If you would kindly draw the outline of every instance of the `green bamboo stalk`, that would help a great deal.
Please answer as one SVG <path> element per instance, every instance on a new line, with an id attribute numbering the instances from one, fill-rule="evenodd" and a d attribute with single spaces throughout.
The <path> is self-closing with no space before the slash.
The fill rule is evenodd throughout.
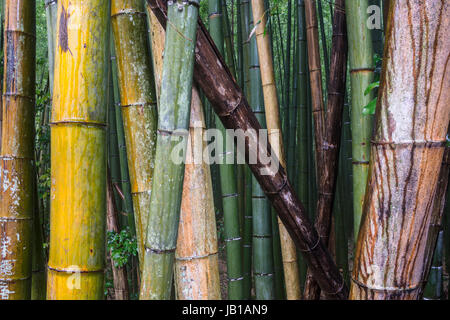
<path id="1" fill-rule="evenodd" d="M 118 72 L 114 44 L 112 41 L 111 46 L 111 70 L 113 85 L 113 89 L 115 112 L 116 127 L 118 146 L 120 169 L 120 184 L 124 199 L 123 201 L 122 212 L 128 217 L 128 225 L 133 236 L 136 235 L 134 215 L 132 198 L 131 187 L 128 168 L 127 152 L 126 148 L 124 128 L 120 99 L 120 95 L 118 81 Z"/>
<path id="2" fill-rule="evenodd" d="M 319 27 L 321 39 L 321 44 L 323 59 L 323 64 L 325 72 L 325 80 L 323 88 L 324 88 L 324 97 L 326 101 L 326 99 L 328 90 L 328 86 L 330 77 L 330 67 L 329 54 L 325 29 L 325 20 L 323 12 L 322 1 L 323 0 L 318 0 L 317 3 L 317 8 Z"/>
<path id="3" fill-rule="evenodd" d="M 299 198 L 309 212 L 310 208 L 308 191 L 310 186 L 308 181 L 309 177 L 308 162 L 308 123 L 307 100 L 308 83 L 307 68 L 307 50 L 306 37 L 305 14 L 305 9 L 304 0 L 297 0 L 298 30 L 298 72 L 297 103 L 298 107 L 297 120 L 297 152 L 298 192 Z M 302 256 L 303 255 L 298 255 L 299 260 L 301 288 L 303 288 L 306 275 L 306 263 Z"/>
<path id="4" fill-rule="evenodd" d="M 252 207 L 252 174 L 249 167 L 245 165 L 245 209 L 243 227 L 243 234 L 242 238 L 243 247 L 242 251 L 243 257 L 243 275 L 244 279 L 243 290 L 243 299 L 250 299 L 251 295 L 252 281 L 251 273 L 252 267 L 252 228 L 253 224 Z M 250 64 L 249 47 L 249 41 L 247 41 L 249 34 L 249 0 L 239 0 L 240 8 L 240 19 L 238 22 L 241 30 L 242 60 L 242 87 L 247 98 L 250 99 L 251 94 L 250 85 L 249 68 Z"/>
<path id="5" fill-rule="evenodd" d="M 253 221 L 253 271 L 255 286 L 256 299 L 261 300 L 270 300 L 275 298 L 275 286 L 274 265 L 272 223 L 271 206 L 257 180 L 253 177 L 252 184 L 252 199 Z M 250 61 L 249 70 L 251 93 L 250 105 L 263 129 L 266 123 L 264 106 L 264 102 L 256 41 L 256 37 L 252 36 L 250 40 Z M 251 19 L 249 29 L 253 30 L 253 19 Z M 251 18 L 251 12 L 249 12 Z"/>
<path id="6" fill-rule="evenodd" d="M 425 287 L 423 299 L 426 300 L 443 300 L 443 262 L 444 240 L 444 233 L 442 229 L 438 235 L 433 257 L 431 268 L 429 274 L 427 283 Z"/>
<path id="7" fill-rule="evenodd" d="M 57 12 L 57 6 L 58 0 L 45 0 L 46 15 L 47 27 L 48 54 L 49 77 L 50 81 L 50 93 L 53 94 L 54 72 L 54 65 L 57 43 L 56 34 Z"/>
<path id="8" fill-rule="evenodd" d="M 232 40 L 231 33 L 230 23 L 228 15 L 228 10 L 226 0 L 218 0 L 221 6 L 223 14 L 221 15 L 223 23 L 224 36 L 225 50 L 224 52 L 227 65 L 231 71 L 232 75 L 236 77 L 236 66 L 234 52 L 233 44 Z"/>
<path id="9" fill-rule="evenodd" d="M 362 114 L 363 107 L 369 103 L 373 98 L 373 94 L 363 95 L 366 89 L 373 80 L 374 74 L 372 40 L 371 32 L 367 27 L 367 14 L 368 0 L 345 1 L 345 9 L 347 14 L 348 45 L 351 88 L 351 120 L 353 175 L 354 227 L 355 241 L 356 241 L 362 214 L 362 207 L 364 198 L 369 167 L 370 149 L 370 139 L 372 131 L 373 121 L 373 116 Z"/>
<path id="10" fill-rule="evenodd" d="M 224 218 L 224 223 L 227 260 L 228 290 L 228 295 L 229 299 L 242 299 L 243 293 L 242 252 L 241 244 L 242 240 L 240 233 L 239 218 L 238 214 L 239 210 L 235 164 L 226 164 L 227 155 L 234 152 L 234 146 L 229 146 L 224 142 L 224 151 L 220 150 L 218 156 L 219 160 L 223 162 L 219 166 L 222 195 L 222 199 Z M 220 53 L 224 54 L 224 43 L 222 17 L 220 0 L 209 0 L 208 5 L 209 15 L 210 33 Z M 222 133 L 222 137 L 226 137 L 226 131 L 219 117 L 215 115 L 215 124 L 217 129 Z"/>
<path id="11" fill-rule="evenodd" d="M 31 295 L 32 255 L 32 236 L 33 216 L 35 212 L 34 203 L 34 121 L 35 85 L 35 1 L 24 2 L 8 0 L 5 4 L 4 10 L 5 16 L 4 72 L 3 91 L 3 120 L 0 161 L 0 228 L 0 300 L 30 299 Z"/>
<path id="12" fill-rule="evenodd" d="M 116 127 L 116 112 L 115 112 L 113 80 L 111 69 L 111 63 L 110 66 L 110 71 L 108 74 L 109 91 L 108 94 L 108 160 L 110 171 L 110 176 L 111 182 L 113 186 L 112 192 L 113 199 L 114 197 L 115 210 L 120 213 L 122 210 L 122 200 L 117 189 L 120 185 L 121 180 L 120 165 L 118 146 L 117 132 Z M 118 224 L 122 227 L 126 226 L 126 220 L 122 214 L 118 219 Z"/>
<path id="13" fill-rule="evenodd" d="M 283 86 L 284 90 L 282 106 L 280 109 L 281 113 L 282 121 L 282 132 L 288 132 L 289 125 L 290 121 L 289 116 L 290 89 L 290 83 L 291 55 L 291 32 L 292 10 L 292 1 L 288 0 L 287 9 L 287 15 L 286 38 L 286 49 L 284 59 L 284 79 Z M 283 137 L 283 145 L 288 146 L 289 137 L 286 133 Z M 281 36 L 279 41 L 283 42 L 283 38 Z"/>
<path id="14" fill-rule="evenodd" d="M 145 244 L 145 252 L 140 299 L 169 299 L 171 294 L 173 275 L 174 253 L 176 246 L 184 173 L 184 156 L 176 162 L 174 158 L 176 150 L 186 150 L 187 139 L 186 134 L 189 127 L 189 121 L 193 73 L 199 0 L 187 2 L 179 0 L 172 2 L 168 2 L 168 19 L 171 23 L 167 24 L 165 43 L 160 102 L 159 106 L 157 140 L 154 178 L 152 186 L 152 193 L 147 225 L 147 234 Z M 185 134 L 179 135 L 180 129 Z"/>

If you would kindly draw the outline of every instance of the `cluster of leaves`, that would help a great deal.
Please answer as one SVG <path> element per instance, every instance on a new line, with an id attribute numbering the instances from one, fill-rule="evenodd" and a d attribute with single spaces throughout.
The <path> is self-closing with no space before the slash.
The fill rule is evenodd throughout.
<path id="1" fill-rule="evenodd" d="M 107 236 L 107 244 L 108 248 L 111 252 L 111 258 L 114 263 L 114 267 L 122 267 L 128 263 L 132 256 L 137 256 L 137 243 L 136 238 L 132 236 L 130 231 L 128 227 L 118 233 L 113 231 L 108 231 Z"/>
<path id="2" fill-rule="evenodd" d="M 365 97 L 366 96 L 372 91 L 379 88 L 380 82 L 380 78 L 382 59 L 377 53 L 374 57 L 375 71 L 375 81 L 370 84 L 369 85 L 366 89 L 364 93 Z M 374 115 L 376 110 L 377 98 L 376 96 L 374 99 L 370 101 L 367 105 L 363 107 L 363 114 L 366 115 Z"/>

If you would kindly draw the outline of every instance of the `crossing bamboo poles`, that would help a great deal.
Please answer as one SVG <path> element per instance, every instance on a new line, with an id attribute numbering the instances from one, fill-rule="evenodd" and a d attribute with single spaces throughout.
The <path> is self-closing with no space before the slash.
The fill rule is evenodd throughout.
<path id="1" fill-rule="evenodd" d="M 153 72 L 150 56 L 147 33 L 147 26 L 144 3 L 139 0 L 128 1 L 122 0 L 113 0 L 111 10 L 112 23 L 118 72 L 120 99 L 123 119 L 130 180 L 134 211 L 139 258 L 141 269 L 143 263 L 146 226 L 150 204 L 156 145 L 157 114 L 156 109 L 157 102 Z"/>
<path id="2" fill-rule="evenodd" d="M 0 162 L 0 300 L 30 299 L 31 295 L 32 257 L 32 230 L 34 211 L 34 118 L 35 82 L 35 1 L 7 0 L 4 7 L 5 25 L 3 96 L 3 117 Z"/>
<path id="3" fill-rule="evenodd" d="M 256 39 L 260 64 L 260 69 L 264 98 L 266 120 L 269 138 L 269 141 L 274 149 L 275 153 L 280 160 L 280 165 L 286 168 L 284 157 L 283 143 L 280 123 L 279 108 L 272 56 L 270 39 L 266 33 L 265 35 L 266 21 L 264 5 L 264 0 L 252 0 L 252 7 L 253 15 L 257 24 L 256 29 Z M 286 295 L 289 300 L 296 300 L 301 298 L 296 248 L 286 229 L 278 217 L 282 252 L 284 275 L 286 291 Z"/>
<path id="4" fill-rule="evenodd" d="M 185 150 L 187 142 L 186 131 L 189 125 L 189 121 L 194 61 L 194 51 L 196 40 L 198 11 L 199 1 L 180 1 L 168 2 L 168 18 L 171 22 L 166 31 L 162 79 L 158 118 L 157 143 L 155 161 L 155 168 L 150 209 L 148 216 L 146 241 L 145 242 L 145 254 L 142 277 L 140 299 L 170 299 L 172 279 L 182 193 L 184 170 L 184 155 L 179 154 L 179 150 Z"/>
<path id="5" fill-rule="evenodd" d="M 106 142 L 107 100 L 109 52 L 109 19 L 110 5 L 108 0 L 77 1 L 61 0 L 58 4 L 58 22 L 57 33 L 58 45 L 56 53 L 51 134 L 51 170 L 52 184 L 51 188 L 50 237 L 50 251 L 48 268 L 47 299 L 73 299 L 77 300 L 102 299 L 104 295 L 103 287 L 104 277 L 106 209 Z"/>
<path id="6" fill-rule="evenodd" d="M 308 33 L 309 48 L 308 53 L 311 80 L 316 144 L 316 155 L 319 179 L 316 227 L 323 242 L 328 246 L 332 222 L 332 212 L 335 195 L 341 131 L 346 82 L 347 49 L 346 28 L 344 0 L 336 0 L 335 5 L 333 24 L 333 34 L 330 75 L 328 89 L 327 109 L 324 111 L 321 87 L 321 80 L 319 46 L 317 30 L 317 19 L 315 14 L 314 1 L 307 0 L 305 8 L 307 13 L 306 18 Z M 309 273 L 305 287 L 305 299 L 318 299 L 321 293 L 317 284 Z"/>
<path id="7" fill-rule="evenodd" d="M 234 147 L 232 144 L 230 149 L 225 142 L 223 150 L 218 150 L 218 157 L 220 162 L 219 168 L 224 216 L 224 234 L 227 258 L 228 295 L 229 299 L 242 299 L 243 291 L 242 256 L 242 238 L 240 234 L 239 213 L 239 205 L 237 187 L 235 164 L 226 163 L 230 157 L 229 155 L 234 153 Z M 224 43 L 221 4 L 221 0 L 209 0 L 208 5 L 211 35 L 220 53 L 224 55 Z M 215 116 L 215 122 L 216 128 L 221 132 L 222 137 L 226 138 L 226 131 L 218 116 Z"/>
<path id="8" fill-rule="evenodd" d="M 297 247 L 303 254 L 321 288 L 328 296 L 338 299 L 345 299 L 348 292 L 342 278 L 327 249 L 320 240 L 316 231 L 309 221 L 307 214 L 303 206 L 296 196 L 283 168 L 278 165 L 275 171 L 269 164 L 257 159 L 256 163 L 249 162 L 249 166 L 285 225 Z M 195 70 L 194 77 L 196 82 L 205 94 L 226 127 L 230 129 L 254 130 L 258 131 L 261 127 L 251 110 L 247 101 L 225 64 L 223 59 L 215 46 L 204 25 L 199 21 L 199 30 L 197 36 L 197 49 L 195 57 Z M 250 141 L 245 146 L 247 164 L 250 157 L 256 158 L 257 154 L 264 155 L 270 154 L 271 146 L 260 140 L 254 135 L 250 135 Z M 161 24 L 166 28 L 166 3 L 161 0 L 147 0 L 148 4 Z"/>
<path id="9" fill-rule="evenodd" d="M 351 122 L 352 144 L 353 180 L 354 234 L 355 242 L 357 238 L 362 212 L 369 166 L 370 150 L 370 140 L 372 132 L 373 120 L 372 116 L 363 114 L 363 107 L 366 105 L 374 98 L 372 92 L 365 96 L 364 92 L 374 78 L 373 52 L 371 36 L 371 32 L 367 27 L 367 14 L 368 0 L 345 1 L 345 9 L 347 13 L 347 21 L 349 56 L 349 62 L 351 86 Z"/>
<path id="10" fill-rule="evenodd" d="M 447 2 L 433 0 L 425 1 L 393 1 L 390 6 L 385 50 L 376 115 L 376 125 L 371 148 L 371 163 L 362 222 L 357 244 L 350 299 L 417 299 L 422 289 L 422 279 L 429 248 L 428 241 L 432 219 L 432 207 L 435 189 L 443 157 L 450 114 L 450 93 L 447 89 L 450 84 L 450 74 L 448 70 L 449 45 L 444 36 L 450 32 L 450 7 Z"/>
<path id="11" fill-rule="evenodd" d="M 178 237 L 175 255 L 175 283 L 177 299 L 186 300 L 221 300 L 219 273 L 217 236 L 211 177 L 209 165 L 202 160 L 202 153 L 206 144 L 202 140 L 206 128 L 203 113 L 203 108 L 197 90 L 193 87 L 192 93 L 189 138 L 186 155 L 186 160 Z"/>

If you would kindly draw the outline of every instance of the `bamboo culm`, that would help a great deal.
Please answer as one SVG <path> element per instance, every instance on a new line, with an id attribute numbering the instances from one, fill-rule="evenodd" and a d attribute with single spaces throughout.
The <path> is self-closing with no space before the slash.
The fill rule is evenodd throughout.
<path id="1" fill-rule="evenodd" d="M 198 12 L 198 1 L 192 1 L 188 3 L 183 1 L 168 2 L 168 18 L 171 22 L 166 32 L 160 102 L 159 101 L 157 140 L 155 159 L 155 168 L 150 206 L 148 216 L 140 299 L 169 299 L 172 285 L 174 260 L 182 195 L 185 155 L 178 155 L 180 161 L 176 161 L 172 158 L 168 162 L 167 155 L 176 156 L 173 148 L 180 148 L 186 150 L 187 136 L 176 134 L 181 130 L 185 131 L 189 128 L 190 106 L 191 102 L 195 46 Z"/>

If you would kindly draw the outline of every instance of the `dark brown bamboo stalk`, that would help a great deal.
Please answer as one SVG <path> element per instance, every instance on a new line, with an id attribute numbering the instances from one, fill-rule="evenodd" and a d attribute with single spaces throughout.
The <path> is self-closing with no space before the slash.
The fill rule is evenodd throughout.
<path id="1" fill-rule="evenodd" d="M 115 300 L 129 300 L 129 293 L 127 273 L 125 266 L 121 267 L 117 267 L 112 257 L 111 258 L 111 267 L 113 275 L 114 294 Z M 110 170 L 108 167 L 107 186 L 107 230 L 117 233 L 119 232 L 118 221 L 117 209 L 114 197 L 113 190 L 113 186 L 110 175 Z"/>
<path id="2" fill-rule="evenodd" d="M 376 124 L 371 149 L 371 156 L 368 183 L 363 208 L 363 214 L 357 244 L 352 278 L 351 299 L 418 299 L 422 290 L 422 279 L 429 248 L 430 225 L 432 221 L 433 198 L 443 157 L 450 114 L 450 74 L 449 69 L 450 47 L 447 36 L 450 32 L 450 2 L 438 0 L 391 1 L 383 65 L 376 114 Z"/>
<path id="3" fill-rule="evenodd" d="M 245 151 L 246 159 L 257 158 L 257 162 L 249 166 L 288 230 L 297 247 L 301 251 L 319 284 L 322 290 L 331 297 L 344 300 L 347 296 L 347 289 L 339 272 L 326 247 L 320 239 L 315 229 L 308 219 L 307 214 L 287 178 L 285 170 L 281 167 L 274 169 L 268 164 L 262 163 L 260 155 L 272 154 L 270 144 L 265 144 L 254 135 L 249 135 L 245 144 Z M 194 77 L 197 84 L 203 91 L 226 128 L 230 129 L 254 130 L 258 131 L 261 127 L 250 108 L 244 95 L 226 66 L 222 57 L 215 46 L 204 26 L 199 19 L 195 57 L 195 66 Z M 162 0 L 146 0 L 149 5 L 162 25 L 165 26 L 166 18 L 166 3 Z"/>
<path id="4" fill-rule="evenodd" d="M 347 43 L 345 9 L 345 0 L 336 0 L 333 21 L 333 31 L 330 76 L 328 87 L 328 96 L 327 109 L 326 113 L 322 110 L 315 109 L 314 117 L 317 124 L 317 119 L 321 114 L 325 114 L 325 126 L 322 132 L 316 131 L 316 153 L 317 159 L 321 159 L 317 162 L 319 179 L 319 192 L 317 206 L 317 216 L 315 226 L 324 244 L 328 245 L 331 226 L 333 202 L 336 188 L 337 170 L 341 132 L 343 110 L 346 85 Z M 311 272 L 308 272 L 306 281 L 304 299 L 319 299 L 320 295 L 320 289 L 316 282 L 313 278 Z M 314 21 L 308 21 L 315 18 L 310 12 L 307 16 L 307 25 L 314 25 Z M 317 82 L 315 76 L 311 73 L 311 83 Z M 313 99 L 320 99 L 322 102 L 322 98 L 313 94 Z M 317 108 L 321 103 L 312 100 Z M 315 62 L 314 57 L 312 57 L 310 63 Z M 315 35 L 309 34 L 308 40 Z M 309 57 L 313 56 L 314 51 L 308 51 L 312 53 Z M 319 67 L 315 66 L 310 64 L 310 68 Z M 310 3 L 313 1 L 305 1 L 305 3 Z M 313 49 L 318 51 L 318 47 Z"/>

